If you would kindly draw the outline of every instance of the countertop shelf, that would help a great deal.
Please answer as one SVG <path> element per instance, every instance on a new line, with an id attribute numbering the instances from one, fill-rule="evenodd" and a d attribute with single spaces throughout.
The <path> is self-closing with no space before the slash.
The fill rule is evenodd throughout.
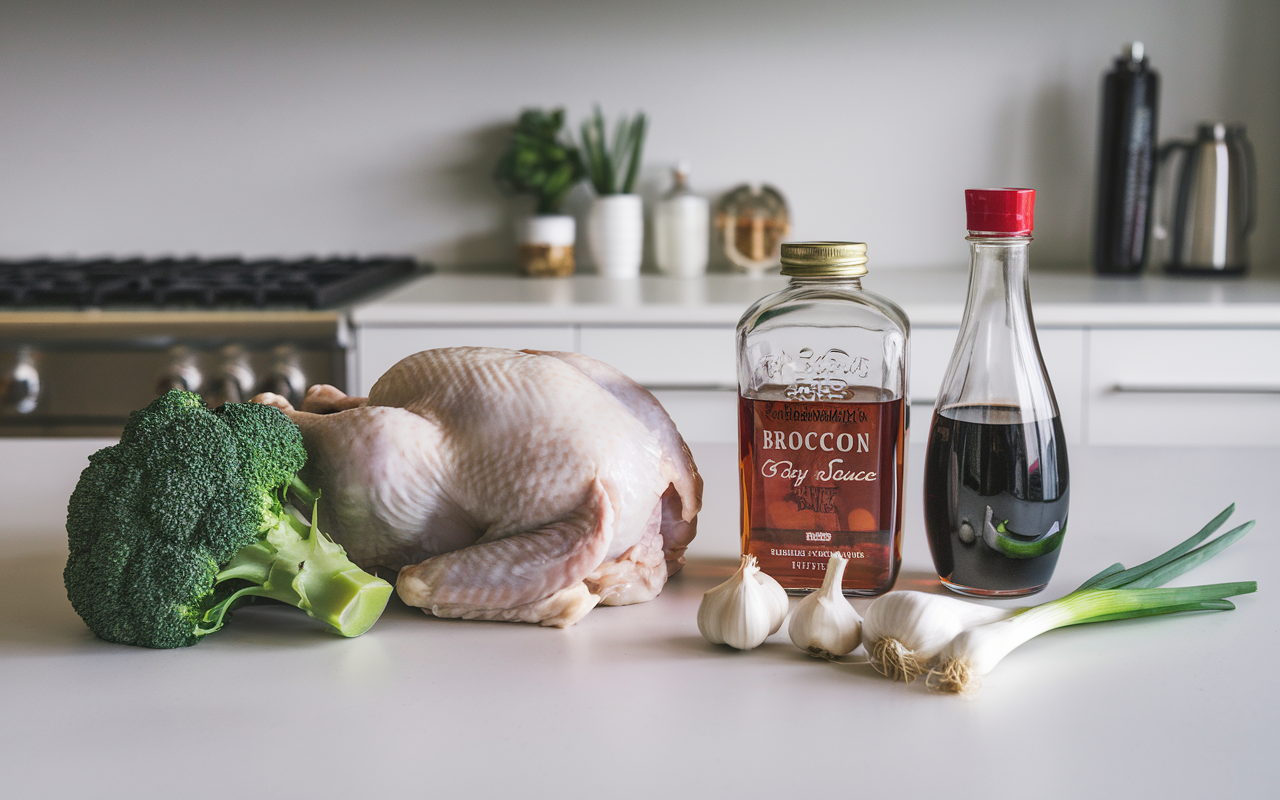
<path id="1" fill-rule="evenodd" d="M 510 274 L 444 272 L 421 278 L 352 309 L 353 323 L 364 326 L 444 324 L 652 324 L 733 325 L 753 301 L 784 286 L 786 279 L 776 274 L 762 277 L 717 273 L 690 280 L 648 275 L 625 281 L 584 274 L 562 279 L 532 279 Z M 1132 278 L 1102 278 L 1081 270 L 1032 270 L 1031 289 L 1037 325 L 1052 327 L 1202 326 L 1243 327 L 1280 325 L 1280 279 L 1268 277 L 1229 278 L 1176 278 L 1153 274 Z M 862 280 L 865 288 L 898 302 L 916 326 L 956 326 L 962 317 L 968 279 L 967 269 L 898 269 L 874 270 Z"/>

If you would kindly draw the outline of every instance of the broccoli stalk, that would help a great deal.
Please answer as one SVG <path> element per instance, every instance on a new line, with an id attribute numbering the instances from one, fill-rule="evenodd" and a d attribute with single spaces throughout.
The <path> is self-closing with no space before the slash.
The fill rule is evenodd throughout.
<path id="1" fill-rule="evenodd" d="M 331 626 L 344 636 L 353 637 L 363 633 L 376 622 L 388 601 L 392 588 L 389 583 L 362 570 L 348 559 L 344 550 L 317 527 L 317 505 L 313 503 L 311 522 L 306 524 L 288 511 L 278 499 L 262 512 L 264 524 L 259 540 L 241 549 L 215 576 L 215 587 L 229 581 L 246 581 L 253 585 L 239 589 L 204 612 L 195 633 L 200 637 L 219 630 L 229 610 L 237 601 L 250 596 L 270 598 L 296 607 Z M 307 496 L 313 493 L 295 476 L 292 487 Z"/>
<path id="2" fill-rule="evenodd" d="M 307 461 L 299 428 L 277 409 L 260 404 L 226 404 L 211 412 L 196 394 L 173 390 L 132 414 L 119 443 L 93 454 L 70 499 L 67 524 L 69 555 L 64 578 L 70 602 L 92 631 L 107 641 L 157 648 L 188 647 L 221 628 L 236 604 L 254 597 L 266 597 L 296 606 L 347 636 L 360 635 L 378 619 L 393 589 L 389 583 L 364 572 L 316 525 L 318 497 L 295 475 Z M 289 489 L 311 507 L 310 524 L 296 516 L 284 498 Z"/>

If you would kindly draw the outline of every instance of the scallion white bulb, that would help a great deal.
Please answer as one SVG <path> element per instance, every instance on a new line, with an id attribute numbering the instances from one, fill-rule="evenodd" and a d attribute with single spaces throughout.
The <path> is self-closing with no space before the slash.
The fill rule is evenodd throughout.
<path id="1" fill-rule="evenodd" d="M 969 628 L 1003 619 L 1013 614 L 1018 610 L 982 605 L 947 596 L 907 590 L 891 592 L 876 599 L 868 609 L 862 628 L 863 643 L 873 666 L 883 674 L 893 679 L 909 682 L 927 671 L 938 654 L 958 635 Z"/>

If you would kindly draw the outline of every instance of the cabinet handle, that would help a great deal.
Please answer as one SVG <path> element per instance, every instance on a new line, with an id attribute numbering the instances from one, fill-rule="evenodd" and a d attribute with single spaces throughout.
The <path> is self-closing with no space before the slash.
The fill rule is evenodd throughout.
<path id="1" fill-rule="evenodd" d="M 1191 385 L 1169 384 L 1116 384 L 1110 388 L 1112 392 L 1121 393 L 1176 394 L 1280 394 L 1280 386 L 1274 385 Z"/>

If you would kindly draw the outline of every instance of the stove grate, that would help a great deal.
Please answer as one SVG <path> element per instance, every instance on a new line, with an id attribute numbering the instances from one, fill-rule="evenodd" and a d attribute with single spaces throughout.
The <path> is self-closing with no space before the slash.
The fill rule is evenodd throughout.
<path id="1" fill-rule="evenodd" d="M 325 308 L 353 299 L 372 289 L 432 269 L 410 258 L 399 256 L 319 257 L 300 259 L 209 259 L 191 258 L 62 260 L 58 259 L 0 260 L 0 307 L 71 306 L 80 308 L 131 306 L 263 307 L 280 305 Z"/>

